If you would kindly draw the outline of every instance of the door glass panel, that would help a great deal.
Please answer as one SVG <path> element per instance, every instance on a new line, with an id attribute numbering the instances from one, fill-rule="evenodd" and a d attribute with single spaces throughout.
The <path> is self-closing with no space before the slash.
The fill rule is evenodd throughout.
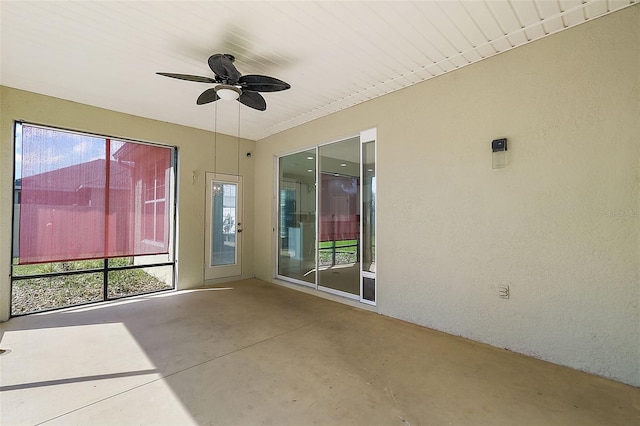
<path id="1" fill-rule="evenodd" d="M 320 190 L 319 195 L 319 211 L 320 215 L 318 237 L 319 276 L 318 285 L 326 288 L 360 296 L 360 265 L 359 261 L 360 217 L 360 142 L 358 137 L 348 140 L 319 147 Z"/>
<path id="2" fill-rule="evenodd" d="M 213 183 L 212 210 L 211 259 L 211 266 L 232 265 L 236 263 L 236 217 L 237 195 L 237 185 L 232 183 L 214 182 Z"/>
<path id="3" fill-rule="evenodd" d="M 316 151 L 313 149 L 279 158 L 279 210 L 278 214 L 279 222 L 279 230 L 278 275 L 314 284 L 316 279 L 315 261 L 316 255 L 315 249 L 316 199 Z"/>

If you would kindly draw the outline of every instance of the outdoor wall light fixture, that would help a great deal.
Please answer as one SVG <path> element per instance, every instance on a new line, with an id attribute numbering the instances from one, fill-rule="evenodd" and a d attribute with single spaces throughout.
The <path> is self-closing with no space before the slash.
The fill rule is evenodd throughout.
<path id="1" fill-rule="evenodd" d="M 491 144 L 492 152 L 492 168 L 494 169 L 505 168 L 506 164 L 507 138 L 502 138 L 493 140 Z"/>

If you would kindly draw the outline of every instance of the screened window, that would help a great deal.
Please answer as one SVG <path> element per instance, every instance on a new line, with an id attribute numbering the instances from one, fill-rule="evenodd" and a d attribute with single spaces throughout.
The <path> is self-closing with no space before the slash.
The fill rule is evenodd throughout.
<path id="1" fill-rule="evenodd" d="M 51 309 L 167 289 L 174 287 L 174 261 L 172 245 L 174 240 L 175 148 L 144 143 L 119 140 L 27 124 L 16 123 L 12 285 L 12 315 Z"/>

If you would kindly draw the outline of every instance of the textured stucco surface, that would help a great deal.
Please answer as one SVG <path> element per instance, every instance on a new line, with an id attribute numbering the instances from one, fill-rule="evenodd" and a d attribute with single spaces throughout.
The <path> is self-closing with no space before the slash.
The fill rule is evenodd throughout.
<path id="1" fill-rule="evenodd" d="M 11 223 L 13 156 L 13 123 L 17 120 L 110 136 L 177 146 L 179 158 L 178 171 L 178 288 L 183 289 L 201 286 L 203 282 L 204 254 L 205 173 L 209 171 L 231 174 L 240 174 L 244 177 L 245 221 L 243 228 L 243 278 L 253 277 L 253 227 L 254 169 L 253 160 L 245 156 L 246 152 L 254 151 L 255 142 L 222 135 L 216 137 L 210 132 L 137 117 L 6 87 L 0 87 L 0 260 L 0 320 L 6 320 L 9 316 L 11 240 Z"/>
<path id="2" fill-rule="evenodd" d="M 256 176 L 274 176 L 274 155 L 344 138 L 376 126 L 378 130 L 377 198 L 378 218 L 377 252 L 378 312 L 631 384 L 640 386 L 639 188 L 640 86 L 640 6 L 634 6 L 498 56 L 257 142 Z M 256 254 L 255 268 L 258 278 L 270 280 L 274 276 L 275 220 L 274 209 L 274 179 L 262 178 L 256 186 Z M 492 170 L 490 141 L 499 137 L 509 138 L 508 165 L 504 169 Z M 510 286 L 511 299 L 498 298 L 499 287 Z"/>

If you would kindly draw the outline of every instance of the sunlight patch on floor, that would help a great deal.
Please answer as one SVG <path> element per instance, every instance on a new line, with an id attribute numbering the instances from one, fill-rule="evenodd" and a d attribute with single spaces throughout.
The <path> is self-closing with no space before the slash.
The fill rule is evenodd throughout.
<path id="1" fill-rule="evenodd" d="M 53 323 L 44 328 L 5 331 L 1 343 L 2 348 L 12 352 L 0 358 L 0 367 L 2 374 L 0 380 L 0 406 L 13 408 L 9 410 L 2 410 L 2 424 L 16 424 L 12 421 L 20 418 L 20 422 L 36 423 L 47 420 L 62 412 L 68 412 L 103 399 L 109 396 L 158 379 L 162 376 L 122 322 L 55 327 Z"/>

